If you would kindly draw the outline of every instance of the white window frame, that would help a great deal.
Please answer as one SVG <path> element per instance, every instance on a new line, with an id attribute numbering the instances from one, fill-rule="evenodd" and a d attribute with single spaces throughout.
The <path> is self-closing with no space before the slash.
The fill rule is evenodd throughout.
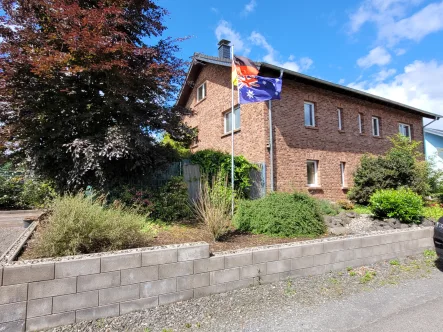
<path id="1" fill-rule="evenodd" d="M 306 165 L 307 167 L 309 163 L 313 163 L 314 165 L 314 183 L 312 184 L 308 183 L 309 181 L 308 174 L 307 172 L 307 186 L 312 187 L 318 187 L 318 161 L 316 160 L 307 160 Z"/>
<path id="2" fill-rule="evenodd" d="M 225 113 L 224 112 L 223 118 L 224 116 L 224 133 L 226 134 L 231 133 L 232 129 L 233 122 L 233 118 L 231 118 L 231 130 L 227 130 L 227 118 L 232 112 L 233 111 L 229 111 Z M 240 112 L 239 117 L 240 121 L 239 121 L 240 123 L 235 122 L 235 127 L 234 131 L 239 130 L 241 127 L 241 109 L 240 107 L 236 107 L 234 110 L 234 118 L 237 111 Z"/>
<path id="3" fill-rule="evenodd" d="M 411 126 L 407 124 L 403 123 L 399 123 L 399 133 L 404 136 L 409 138 L 410 141 L 411 139 L 412 134 L 411 131 Z M 409 136 L 404 135 L 404 133 L 403 133 L 401 128 L 406 128 L 406 127 L 408 128 Z"/>
<path id="4" fill-rule="evenodd" d="M 363 130 L 362 115 L 361 113 L 358 113 L 358 119 L 359 133 L 362 134 L 363 134 Z"/>
<path id="5" fill-rule="evenodd" d="M 304 122 L 305 126 L 310 127 L 314 127 L 316 126 L 315 119 L 315 104 L 311 102 L 306 102 L 305 100 L 304 105 L 304 110 L 303 108 L 304 114 Z M 311 107 L 311 111 L 309 117 L 310 117 L 309 119 L 311 124 L 307 124 L 306 121 L 307 120 L 306 117 L 305 107 L 306 105 L 310 105 Z"/>
<path id="6" fill-rule="evenodd" d="M 343 130 L 342 117 L 342 110 L 341 108 L 337 108 L 338 122 L 338 130 Z"/>
<path id="7" fill-rule="evenodd" d="M 346 178 L 345 174 L 346 168 L 346 163 L 344 162 L 340 162 L 341 179 L 341 182 L 342 188 L 346 188 Z"/>
<path id="8" fill-rule="evenodd" d="M 204 99 L 205 99 L 207 94 L 206 95 L 207 91 L 206 86 L 206 82 L 202 83 L 197 89 L 197 102 L 199 102 Z M 202 96 L 200 99 L 200 92 L 199 94 L 201 87 L 202 89 Z"/>
<path id="9" fill-rule="evenodd" d="M 380 137 L 380 118 L 375 116 L 373 116 L 372 119 L 372 135 L 375 137 Z M 377 123 L 376 124 L 376 125 L 373 124 Z"/>

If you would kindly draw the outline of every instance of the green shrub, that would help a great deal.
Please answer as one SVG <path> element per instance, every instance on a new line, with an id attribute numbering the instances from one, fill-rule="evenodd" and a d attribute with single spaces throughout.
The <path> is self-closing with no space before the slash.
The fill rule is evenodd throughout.
<path id="1" fill-rule="evenodd" d="M 417 150 L 421 142 L 412 141 L 401 135 L 397 135 L 390 139 L 392 143 L 392 147 L 385 156 L 377 156 L 366 155 L 362 157 L 360 164 L 354 174 L 354 187 L 348 192 L 348 198 L 359 204 L 367 205 L 372 194 L 376 191 L 382 189 L 395 189 L 403 187 L 407 187 L 424 197 L 430 192 L 430 186 L 431 168 L 429 163 L 423 160 L 422 154 Z"/>
<path id="2" fill-rule="evenodd" d="M 42 182 L 29 179 L 24 181 L 23 190 L 21 194 L 20 201 L 22 206 L 29 207 L 41 208 L 43 207 L 56 197 L 55 191 L 51 185 L 47 182 Z"/>
<path id="3" fill-rule="evenodd" d="M 204 223 L 209 234 L 217 241 L 232 228 L 231 215 L 232 190 L 227 180 L 219 175 L 216 175 L 211 182 L 207 179 L 204 178 L 201 180 L 199 197 L 195 202 L 194 208 L 197 218 Z"/>
<path id="4" fill-rule="evenodd" d="M 337 201 L 337 205 L 341 208 L 345 210 L 352 210 L 356 207 L 355 206 L 351 201 L 344 199 L 343 200 L 339 200 Z"/>
<path id="5" fill-rule="evenodd" d="M 23 178 L 19 177 L 12 177 L 8 178 L 0 176 L 0 208 L 4 209 L 13 208 L 18 208 L 22 207 L 21 204 L 21 196 L 23 189 L 23 182 L 24 184 Z"/>
<path id="6" fill-rule="evenodd" d="M 327 200 L 320 199 L 319 201 L 318 199 L 318 203 L 321 213 L 324 215 L 334 216 L 339 214 L 340 213 L 340 209 L 338 205 L 335 203 L 331 202 Z"/>
<path id="7" fill-rule="evenodd" d="M 191 162 L 200 166 L 200 171 L 210 179 L 220 172 L 220 176 L 228 178 L 229 182 L 231 181 L 231 155 L 223 152 L 209 149 L 201 150 L 195 153 L 191 157 Z M 242 156 L 234 156 L 234 163 L 235 164 L 234 175 L 235 180 L 234 184 L 236 192 L 242 197 L 248 197 L 250 188 L 252 184 L 250 178 L 250 172 L 255 169 L 257 169 L 257 166 L 249 162 Z"/>
<path id="8" fill-rule="evenodd" d="M 440 204 L 436 203 L 435 203 L 430 206 L 428 206 L 424 207 L 424 209 L 423 216 L 427 218 L 432 219 L 437 222 L 439 218 L 443 217 L 443 208 Z"/>
<path id="9" fill-rule="evenodd" d="M 234 224 L 239 230 L 257 233 L 289 237 L 302 236 L 317 236 L 322 234 L 327 230 L 318 204 L 315 199 L 306 194 L 298 193 L 273 193 L 263 198 L 256 200 L 243 200 L 238 205 L 237 211 L 234 217 Z"/>
<path id="10" fill-rule="evenodd" d="M 117 204 L 105 208 L 104 197 L 85 197 L 83 193 L 68 195 L 54 199 L 50 207 L 50 214 L 47 221 L 43 224 L 34 249 L 32 256 L 37 257 L 50 257 L 92 253 L 133 248 L 147 245 L 152 236 L 146 222 L 146 218 Z"/>
<path id="11" fill-rule="evenodd" d="M 415 222 L 419 222 L 420 218 L 423 214 L 423 201 L 420 195 L 416 194 L 412 190 L 404 188 L 396 190 L 392 189 L 380 190 L 376 191 L 371 197 L 369 206 L 372 212 L 376 217 L 383 218 L 396 218 L 405 223 Z"/>

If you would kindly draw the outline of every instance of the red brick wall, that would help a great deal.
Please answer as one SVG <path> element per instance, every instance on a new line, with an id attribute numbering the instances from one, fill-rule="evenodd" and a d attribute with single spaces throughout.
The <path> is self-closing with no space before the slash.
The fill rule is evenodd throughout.
<path id="1" fill-rule="evenodd" d="M 391 145 L 387 137 L 398 133 L 398 122 L 411 124 L 413 139 L 423 141 L 421 116 L 332 92 L 288 80 L 284 80 L 282 100 L 272 102 L 274 137 L 274 173 L 275 189 L 280 191 L 307 190 L 316 196 L 333 200 L 344 199 L 347 191 L 341 187 L 340 162 L 346 162 L 346 187 L 352 187 L 352 175 L 363 153 L 381 154 L 387 151 Z M 212 148 L 230 152 L 231 146 L 231 137 L 223 135 L 223 113 L 231 108 L 230 68 L 212 65 L 206 65 L 201 72 L 187 105 L 194 110 L 194 116 L 184 119 L 190 126 L 199 128 L 199 143 L 193 150 Z M 244 155 L 249 161 L 260 162 L 266 161 L 267 169 L 267 184 L 269 189 L 270 181 L 269 153 L 266 146 L 269 141 L 268 103 L 258 103 L 242 106 L 241 115 L 241 130 L 235 134 L 235 153 Z M 307 186 L 307 176 L 306 163 L 307 159 L 318 160 L 318 174 L 319 188 L 313 189 Z M 315 106 L 316 128 L 308 128 L 304 126 L 304 101 L 314 102 Z M 205 80 L 207 84 L 207 98 L 196 104 L 196 90 Z M 380 137 L 372 137 L 372 115 L 380 118 Z M 364 116 L 364 134 L 359 134 L 358 121 L 358 112 Z M 337 108 L 342 108 L 343 131 L 338 130 Z"/>

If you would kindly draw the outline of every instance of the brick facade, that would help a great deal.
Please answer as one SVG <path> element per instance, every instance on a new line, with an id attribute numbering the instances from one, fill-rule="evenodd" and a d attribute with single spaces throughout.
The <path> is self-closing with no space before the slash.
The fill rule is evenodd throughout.
<path id="1" fill-rule="evenodd" d="M 274 179 L 275 189 L 279 191 L 291 191 L 296 190 L 307 191 L 316 196 L 332 200 L 345 199 L 347 188 L 352 186 L 352 175 L 363 153 L 383 154 L 390 148 L 388 137 L 398 133 L 398 123 L 405 123 L 411 126 L 413 140 L 423 141 L 422 122 L 422 115 L 406 111 L 327 90 L 291 80 L 286 78 L 283 84 L 282 101 L 272 101 L 274 144 Z M 224 113 L 231 110 L 231 98 L 230 67 L 207 63 L 202 69 L 186 104 L 193 111 L 193 115 L 184 119 L 187 124 L 199 130 L 198 144 L 192 147 L 193 151 L 210 148 L 227 152 L 231 152 L 231 135 L 224 135 Z M 270 183 L 270 158 L 267 146 L 269 141 L 268 102 L 243 105 L 241 109 L 241 128 L 235 134 L 235 155 L 244 155 L 251 162 L 266 162 L 268 188 Z M 318 187 L 307 187 L 307 160 L 318 160 Z M 305 127 L 304 122 L 304 101 L 315 103 L 315 127 Z M 380 137 L 373 137 L 371 120 L 373 116 L 380 118 Z M 197 103 L 196 89 L 206 81 L 207 97 L 203 100 Z M 345 187 L 341 183 L 340 162 L 345 162 Z M 337 108 L 342 108 L 342 118 L 343 130 L 338 129 Z M 363 119 L 364 134 L 359 134 L 358 116 L 359 112 Z"/>

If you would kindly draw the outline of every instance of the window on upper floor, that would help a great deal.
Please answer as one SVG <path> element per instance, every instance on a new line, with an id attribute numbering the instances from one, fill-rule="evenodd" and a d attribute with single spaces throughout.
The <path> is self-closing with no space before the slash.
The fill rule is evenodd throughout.
<path id="1" fill-rule="evenodd" d="M 359 133 L 362 134 L 364 133 L 364 118 L 362 114 L 360 112 L 358 115 L 358 121 Z"/>
<path id="2" fill-rule="evenodd" d="M 304 102 L 304 112 L 305 122 L 305 126 L 315 127 L 315 107 L 314 103 L 308 102 Z"/>
<path id="3" fill-rule="evenodd" d="M 205 98 L 206 98 L 206 82 L 204 83 L 198 87 L 197 92 L 197 103 Z"/>
<path id="4" fill-rule="evenodd" d="M 317 186 L 318 184 L 318 161 L 316 160 L 307 160 L 307 164 L 306 162 L 307 168 L 307 185 L 310 186 Z"/>
<path id="5" fill-rule="evenodd" d="M 234 130 L 240 129 L 241 123 L 241 112 L 240 107 L 238 107 L 234 109 L 234 115 L 235 115 L 234 119 L 232 117 L 232 111 L 228 112 L 224 114 L 224 133 L 230 133 L 232 130 L 233 124 L 233 120 L 235 119 Z"/>
<path id="6" fill-rule="evenodd" d="M 411 140 L 411 129 L 410 125 L 404 124 L 403 123 L 399 123 L 399 133 L 407 137 Z"/>
<path id="7" fill-rule="evenodd" d="M 378 137 L 380 136 L 380 118 L 378 117 L 372 117 L 372 132 L 373 136 Z"/>
<path id="8" fill-rule="evenodd" d="M 343 130 L 343 121 L 342 117 L 343 113 L 341 108 L 339 108 L 337 109 L 338 123 L 338 130 Z"/>

